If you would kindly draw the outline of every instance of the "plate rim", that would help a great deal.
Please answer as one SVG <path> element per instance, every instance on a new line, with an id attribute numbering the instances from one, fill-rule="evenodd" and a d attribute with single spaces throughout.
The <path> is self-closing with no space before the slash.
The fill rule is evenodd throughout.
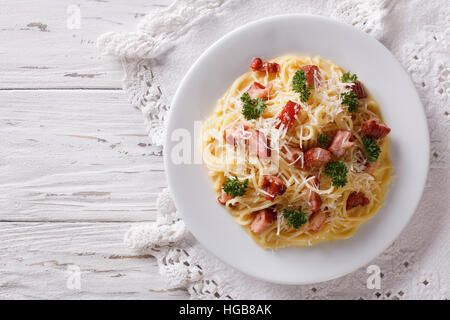
<path id="1" fill-rule="evenodd" d="M 419 204 L 423 197 L 426 181 L 429 173 L 430 163 L 430 140 L 428 123 L 426 117 L 425 109 L 418 93 L 417 89 L 403 66 L 388 48 L 387 48 L 375 38 L 364 32 L 354 27 L 339 21 L 323 16 L 308 14 L 297 14 L 283 14 L 270 16 L 247 23 L 230 31 L 218 39 L 201 54 L 191 66 L 181 80 L 173 97 L 165 125 L 164 154 L 164 166 L 168 183 L 168 188 L 171 194 L 176 207 L 188 229 L 202 246 L 215 257 L 227 265 L 253 278 L 277 284 L 294 285 L 303 285 L 323 282 L 339 278 L 351 273 L 368 264 L 374 259 L 384 252 L 401 234 L 409 223 L 416 212 Z M 416 199 L 414 199 L 413 209 L 406 219 L 403 219 L 396 235 L 382 246 L 367 259 L 362 263 L 348 270 L 324 277 L 318 281 L 274 280 L 250 273 L 237 267 L 224 259 L 211 248 L 210 245 L 201 241 L 189 227 L 189 222 L 179 205 L 179 202 L 174 192 L 174 184 L 170 161 L 170 150 L 167 149 L 171 142 L 169 132 L 170 125 L 173 121 L 181 96 L 181 89 L 189 78 L 192 73 L 207 55 L 223 42 L 250 27 L 280 19 L 290 19 L 288 18 L 308 19 L 319 20 L 346 28 L 351 32 L 357 32 L 362 36 L 368 38 L 376 42 L 380 49 L 385 51 L 390 57 L 399 66 L 406 77 L 408 84 L 413 88 L 414 98 L 420 104 L 421 116 L 423 127 L 427 134 L 425 140 L 425 148 L 426 150 L 423 174 L 420 181 L 416 181 L 420 186 L 420 191 Z M 382 210 L 381 206 L 378 211 Z"/>

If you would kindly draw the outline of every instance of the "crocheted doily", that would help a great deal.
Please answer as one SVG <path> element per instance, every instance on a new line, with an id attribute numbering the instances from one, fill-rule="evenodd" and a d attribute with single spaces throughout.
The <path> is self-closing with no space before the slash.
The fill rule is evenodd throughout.
<path id="1" fill-rule="evenodd" d="M 256 280 L 228 267 L 204 249 L 188 231 L 177 213 L 168 191 L 164 190 L 159 197 L 157 222 L 134 226 L 125 236 L 126 244 L 138 250 L 149 252 L 157 258 L 161 275 L 166 278 L 169 288 L 186 288 L 192 298 L 255 299 L 404 299 L 449 299 L 450 239 L 447 229 L 450 224 L 449 211 L 449 111 L 450 72 L 449 61 L 450 9 L 447 1 L 382 1 L 326 1 L 250 0 L 246 1 L 228 0 L 178 0 L 166 8 L 152 12 L 143 18 L 135 33 L 108 33 L 98 39 L 98 48 L 103 54 L 114 55 L 122 59 L 126 75 L 124 85 L 132 105 L 142 110 L 152 144 L 162 146 L 165 118 L 170 107 L 170 100 L 182 76 L 199 55 L 220 36 L 247 22 L 271 15 L 287 13 L 308 13 L 328 16 L 354 26 L 374 36 L 393 52 L 409 73 L 418 90 L 425 107 L 431 135 L 431 166 L 425 191 L 420 205 L 411 222 L 398 239 L 380 256 L 370 263 L 381 269 L 381 288 L 370 289 L 366 286 L 368 275 L 366 267 L 338 279 L 318 284 L 301 286 L 282 286 Z"/>

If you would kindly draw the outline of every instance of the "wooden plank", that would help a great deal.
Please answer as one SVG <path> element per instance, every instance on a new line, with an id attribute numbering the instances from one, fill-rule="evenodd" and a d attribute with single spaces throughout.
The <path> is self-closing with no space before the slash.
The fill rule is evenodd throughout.
<path id="1" fill-rule="evenodd" d="M 0 92 L 0 206 L 0 221 L 144 221 L 154 219 L 157 194 L 166 186 L 166 182 L 160 148 L 149 146 L 142 118 L 141 112 L 130 107 L 123 91 L 99 90 L 7 90 Z"/>
<path id="2" fill-rule="evenodd" d="M 2 1 L 0 8 L 0 72 L 0 88 L 121 88 L 122 71 L 118 61 L 114 58 L 99 56 L 96 46 L 96 40 L 100 34 L 111 31 L 135 31 L 139 19 L 150 11 L 170 4 L 171 0 L 150 0 L 146 1 L 136 0 L 97 1 L 83 0 L 78 1 L 66 0 L 54 1 L 50 0 L 17 0 L 13 1 Z M 68 29 L 67 20 L 73 15 L 68 8 L 76 3 L 80 9 L 81 22 L 80 29 Z"/>
<path id="3" fill-rule="evenodd" d="M 160 149 L 149 146 L 140 112 L 129 107 L 124 93 L 120 91 L 123 74 L 120 66 L 114 58 L 98 57 L 95 41 L 100 34 L 110 31 L 134 31 L 139 18 L 149 11 L 168 4 L 172 0 L 153 0 L 77 1 L 81 11 L 81 30 L 67 29 L 68 6 L 74 4 L 71 0 L 51 1 L 16 0 L 2 2 L 0 8 L 0 56 L 0 294 L 0 298 L 33 299 L 175 299 L 189 297 L 184 290 L 167 290 L 157 270 L 156 261 L 147 255 L 141 255 L 123 246 L 122 237 L 133 221 L 152 221 L 155 217 L 155 202 L 158 192 L 166 186 Z M 67 267 L 73 265 L 79 267 L 82 273 L 80 290 L 69 289 L 66 283 L 68 276 Z M 45 90 L 41 89 L 78 89 L 114 89 L 112 90 Z M 36 90 L 14 90 L 10 89 L 40 89 Z"/>
<path id="4" fill-rule="evenodd" d="M 0 299 L 179 299 L 188 297 L 185 290 L 167 290 L 164 281 L 158 274 L 156 260 L 144 254 L 139 254 L 123 246 L 122 241 L 123 234 L 133 223 L 0 223 Z M 67 286 L 70 268 L 79 268 L 81 274 L 79 290 L 73 287 Z"/>

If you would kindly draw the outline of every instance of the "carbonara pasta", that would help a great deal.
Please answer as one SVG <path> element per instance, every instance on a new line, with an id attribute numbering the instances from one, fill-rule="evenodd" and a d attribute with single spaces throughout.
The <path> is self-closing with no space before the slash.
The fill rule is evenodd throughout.
<path id="1" fill-rule="evenodd" d="M 202 149 L 203 159 L 218 195 L 218 202 L 225 206 L 238 223 L 247 230 L 257 244 L 264 248 L 276 249 L 291 246 L 308 246 L 327 240 L 344 239 L 353 235 L 358 226 L 375 214 L 383 202 L 392 174 L 392 166 L 389 156 L 389 128 L 385 125 L 377 102 L 368 94 L 356 75 L 346 72 L 333 62 L 317 57 L 286 55 L 267 63 L 256 57 L 252 62 L 250 70 L 238 78 L 218 101 L 214 112 L 204 123 L 202 129 Z"/>

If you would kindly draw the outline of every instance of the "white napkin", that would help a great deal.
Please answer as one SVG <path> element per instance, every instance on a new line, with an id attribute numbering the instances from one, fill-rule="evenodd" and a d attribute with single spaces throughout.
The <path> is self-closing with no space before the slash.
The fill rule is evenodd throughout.
<path id="1" fill-rule="evenodd" d="M 450 8 L 447 0 L 423 1 L 418 0 L 396 1 L 314 0 L 310 1 L 268 0 L 177 0 L 168 8 L 152 12 L 141 20 L 136 33 L 108 33 L 99 38 L 98 47 L 103 54 L 114 55 L 122 59 L 126 74 L 124 84 L 133 105 L 142 109 L 152 144 L 162 145 L 165 116 L 170 107 L 170 101 L 182 77 L 202 52 L 221 36 L 248 22 L 272 15 L 291 13 L 307 13 L 328 16 L 352 25 L 374 36 L 393 52 L 410 74 L 424 103 L 431 132 L 431 167 L 424 196 L 412 221 L 396 242 L 371 264 L 379 266 L 383 275 L 380 289 L 369 289 L 366 285 L 367 275 L 365 267 L 349 275 L 335 280 L 309 286 L 280 286 L 256 280 L 228 267 L 202 248 L 187 230 L 177 214 L 167 190 L 160 194 L 158 219 L 156 223 L 139 225 L 131 229 L 125 237 L 125 242 L 139 250 L 150 251 L 158 260 L 161 274 L 166 278 L 170 287 L 185 287 L 193 298 L 255 298 L 264 299 L 343 298 L 356 299 L 449 298 L 450 240 L 448 229 L 450 225 L 449 209 L 449 121 L 448 98 L 450 90 L 449 63 Z"/>

